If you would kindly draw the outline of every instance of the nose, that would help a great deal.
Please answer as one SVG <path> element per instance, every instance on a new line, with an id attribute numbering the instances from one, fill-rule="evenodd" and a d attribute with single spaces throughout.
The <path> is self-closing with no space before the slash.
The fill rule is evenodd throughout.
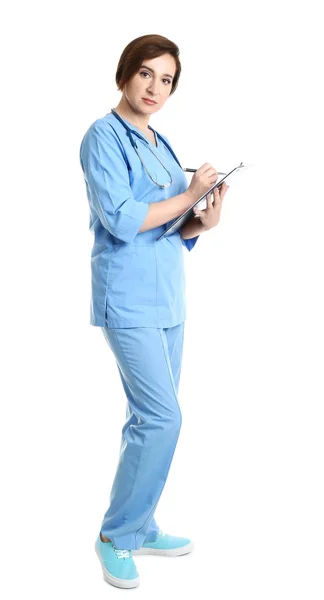
<path id="1" fill-rule="evenodd" d="M 155 97 L 159 95 L 159 84 L 157 83 L 153 83 L 155 84 L 150 85 L 148 89 L 148 91 L 150 95 L 154 100 L 157 98 Z"/>

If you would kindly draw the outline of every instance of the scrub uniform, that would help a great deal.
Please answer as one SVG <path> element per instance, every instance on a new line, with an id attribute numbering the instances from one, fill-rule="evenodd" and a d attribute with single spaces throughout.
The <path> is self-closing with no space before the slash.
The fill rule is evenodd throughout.
<path id="1" fill-rule="evenodd" d="M 139 549 L 144 541 L 153 541 L 160 530 L 153 514 L 165 484 L 179 435 L 182 420 L 178 397 L 186 313 L 185 298 L 184 247 L 191 251 L 199 236 L 183 241 L 179 232 L 155 241 L 173 220 L 153 229 L 138 233 L 147 215 L 149 203 L 161 201 L 184 192 L 189 187 L 184 173 L 167 148 L 156 135 L 157 147 L 148 140 L 137 127 L 126 121 L 131 129 L 144 164 L 153 178 L 161 184 L 169 181 L 168 174 L 149 149 L 149 145 L 172 175 L 173 183 L 167 188 L 160 188 L 151 181 L 130 141 L 126 130 L 112 112 L 90 125 L 81 142 L 80 157 L 90 210 L 90 228 L 95 238 L 91 256 L 92 281 L 90 323 L 101 328 L 107 343 L 114 354 L 121 381 L 127 398 L 126 421 L 123 427 L 119 461 L 110 496 L 110 505 L 102 520 L 101 533 L 112 540 L 116 548 Z"/>
<path id="2" fill-rule="evenodd" d="M 147 215 L 150 203 L 158 202 L 185 192 L 188 187 L 187 177 L 159 137 L 157 149 L 133 124 L 126 122 L 131 128 L 144 164 L 155 181 L 162 184 L 169 182 L 169 176 L 149 147 L 153 150 L 172 175 L 173 183 L 168 187 L 163 189 L 154 184 L 146 172 L 128 137 L 126 130 L 112 112 L 94 122 L 89 128 L 81 142 L 80 157 L 90 210 L 90 229 L 95 235 L 91 256 L 92 288 L 90 312 L 90 323 L 95 326 L 122 327 L 172 327 L 184 321 L 186 317 L 184 260 L 183 251 L 185 246 L 190 252 L 200 236 L 183 241 L 179 231 L 156 242 L 157 237 L 176 219 L 149 230 L 138 233 Z"/>

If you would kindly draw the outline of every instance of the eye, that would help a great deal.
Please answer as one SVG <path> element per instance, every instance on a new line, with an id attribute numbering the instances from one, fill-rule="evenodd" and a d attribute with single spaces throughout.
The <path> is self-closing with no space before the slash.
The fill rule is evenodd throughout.
<path id="1" fill-rule="evenodd" d="M 140 71 L 140 75 L 142 75 L 147 74 L 145 75 L 150 75 L 148 72 L 144 71 L 142 71 L 141 73 Z M 173 83 L 169 80 L 165 78 L 164 77 L 163 81 L 167 81 L 168 85 L 169 84 Z"/>

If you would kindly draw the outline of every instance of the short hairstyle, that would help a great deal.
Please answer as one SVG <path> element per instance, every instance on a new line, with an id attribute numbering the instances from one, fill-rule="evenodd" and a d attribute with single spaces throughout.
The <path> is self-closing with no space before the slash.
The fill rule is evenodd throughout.
<path id="1" fill-rule="evenodd" d="M 147 34 L 139 37 L 131 41 L 124 49 L 120 57 L 118 64 L 115 78 L 118 90 L 122 91 L 125 83 L 130 80 L 135 73 L 139 70 L 144 59 L 150 59 L 158 57 L 166 53 L 168 53 L 174 57 L 176 65 L 176 69 L 172 84 L 170 95 L 176 90 L 181 71 L 181 64 L 179 58 L 179 49 L 177 45 L 167 38 L 163 36 L 152 34 Z"/>

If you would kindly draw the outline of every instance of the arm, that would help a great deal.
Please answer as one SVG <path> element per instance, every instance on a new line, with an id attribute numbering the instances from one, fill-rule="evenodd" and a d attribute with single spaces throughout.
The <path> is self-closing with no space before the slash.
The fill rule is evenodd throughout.
<path id="1" fill-rule="evenodd" d="M 132 243 L 137 234 L 156 227 L 180 216 L 193 202 L 192 196 L 189 190 L 168 199 L 155 203 L 149 204 L 135 200 L 129 181 L 128 168 L 123 156 L 121 145 L 110 130 L 99 122 L 95 122 L 89 129 L 82 141 L 80 151 L 80 159 L 89 192 L 90 201 L 102 224 L 112 235 L 125 242 Z"/>
<path id="2" fill-rule="evenodd" d="M 142 232 L 157 227 L 181 216 L 193 202 L 190 190 L 187 190 L 180 194 L 158 202 L 156 203 L 150 203 L 148 213 L 139 231 Z"/>
<path id="3" fill-rule="evenodd" d="M 149 207 L 147 203 L 136 201 L 129 183 L 129 178 L 127 165 L 124 159 L 120 142 L 113 136 L 113 130 L 105 126 L 98 120 L 91 125 L 82 140 L 80 150 L 80 160 L 85 179 L 90 207 L 95 211 L 102 224 L 112 235 L 126 243 L 132 243 L 148 212 Z"/>
<path id="4" fill-rule="evenodd" d="M 206 229 L 203 224 L 198 217 L 193 216 L 181 227 L 180 232 L 182 239 L 190 239 L 199 235 L 205 231 L 206 231 Z"/>
<path id="5" fill-rule="evenodd" d="M 206 231 L 201 221 L 193 216 L 184 224 L 180 230 L 180 235 L 182 240 L 182 244 L 186 247 L 188 251 L 191 251 L 194 247 L 199 238 L 200 234 Z"/>

